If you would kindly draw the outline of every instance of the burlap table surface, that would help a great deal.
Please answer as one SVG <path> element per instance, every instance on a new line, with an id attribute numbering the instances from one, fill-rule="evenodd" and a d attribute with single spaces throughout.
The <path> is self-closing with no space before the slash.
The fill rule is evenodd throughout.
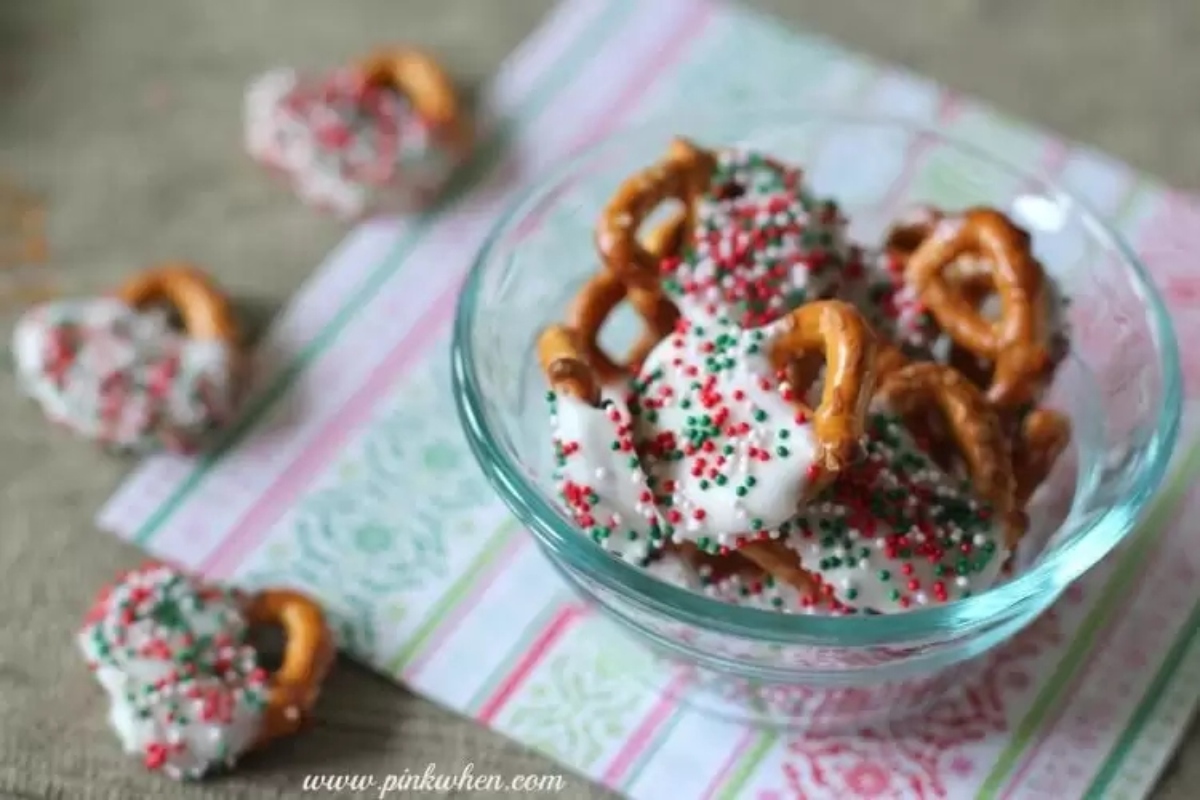
<path id="1" fill-rule="evenodd" d="M 187 257 L 210 267 L 262 320 L 283 303 L 346 229 L 305 209 L 249 165 L 240 147 L 240 94 L 248 76 L 274 64 L 326 67 L 383 40 L 409 39 L 437 49 L 466 83 L 479 83 L 534 26 L 553 0 L 206 0 L 199 2 L 152 0 L 10 0 L 0 5 L 0 175 L 44 193 L 49 203 L 53 275 L 69 293 L 102 291 L 131 269 L 163 257 Z M 314 771 L 382 774 L 422 771 L 434 761 L 440 771 L 514 774 L 557 772 L 555 765 L 346 663 L 333 676 L 314 731 L 250 760 L 234 775 L 197 787 L 180 787 L 145 774 L 120 753 L 105 728 L 103 700 L 77 658 L 70 636 L 93 593 L 116 572 L 137 562 L 138 552 L 93 529 L 91 516 L 129 467 L 51 429 L 14 390 L 9 369 L 0 372 L 0 575 L 0 797 L 88 799 L 301 797 L 303 776 Z M 1099 0 L 908 0 L 755 0 L 783 20 L 831 35 L 865 52 L 906 65 L 998 107 L 1100 147 L 1182 188 L 1200 189 L 1200 3 Z M 1193 797 L 1200 772 L 1200 733 L 1193 731 L 1158 793 L 1162 797 Z M 570 777 L 566 797 L 601 797 L 609 794 Z"/>

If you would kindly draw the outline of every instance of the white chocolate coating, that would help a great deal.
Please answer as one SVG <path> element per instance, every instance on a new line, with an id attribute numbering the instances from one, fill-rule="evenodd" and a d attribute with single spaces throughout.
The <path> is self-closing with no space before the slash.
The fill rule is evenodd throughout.
<path id="1" fill-rule="evenodd" d="M 779 322 L 765 329 L 744 330 L 723 318 L 693 318 L 685 329 L 663 340 L 647 358 L 641 372 L 640 391 L 642 412 L 638 419 L 639 439 L 649 443 L 645 468 L 654 477 L 660 502 L 670 504 L 665 513 L 676 541 L 690 540 L 707 547 L 733 544 L 737 538 L 773 529 L 792 517 L 799 508 L 817 451 L 810 421 L 799 416 L 796 407 L 786 396 L 787 386 L 777 380 L 765 353 L 771 341 L 782 329 Z"/>
<path id="2" fill-rule="evenodd" d="M 233 415 L 236 398 L 234 355 L 226 343 L 191 339 L 171 327 L 163 314 L 138 312 L 114 298 L 57 301 L 39 306 L 22 315 L 15 328 L 12 347 L 19 380 L 24 391 L 39 403 L 47 417 L 82 436 L 122 450 L 144 452 L 161 447 L 190 451 Z"/>
<path id="3" fill-rule="evenodd" d="M 98 600 L 77 637 L 78 646 L 110 701 L 108 720 L 126 753 L 141 756 L 146 766 L 178 779 L 198 779 L 214 768 L 231 765 L 258 740 L 268 695 L 268 676 L 257 664 L 256 652 L 246 641 L 247 628 L 237 596 L 223 589 L 201 585 L 168 566 L 153 565 L 131 572 Z"/>
<path id="4" fill-rule="evenodd" d="M 355 217 L 367 212 L 381 189 L 402 196 L 401 206 L 414 207 L 424 204 L 436 194 L 460 160 L 441 144 L 407 99 L 398 92 L 377 87 L 364 94 L 362 83 L 353 72 L 336 72 L 318 82 L 289 69 L 276 69 L 259 76 L 248 87 L 244 98 L 245 146 L 252 158 L 285 175 L 302 200 L 345 217 Z"/>
<path id="5" fill-rule="evenodd" d="M 632 441 L 632 416 L 624 399 L 616 393 L 609 391 L 604 394 L 601 407 L 597 408 L 569 395 L 559 395 L 551 400 L 551 422 L 558 461 L 556 480 L 563 498 L 578 523 L 591 538 L 611 553 L 634 563 L 641 563 L 661 543 L 663 525 Z"/>
<path id="6" fill-rule="evenodd" d="M 815 499 L 790 523 L 783 539 L 796 552 L 803 567 L 833 589 L 835 597 L 847 607 L 887 613 L 964 598 L 995 584 L 1007 556 L 1002 528 L 977 497 L 965 476 L 950 475 L 930 459 L 901 423 L 878 403 L 869 418 L 866 462 L 845 475 Z"/>

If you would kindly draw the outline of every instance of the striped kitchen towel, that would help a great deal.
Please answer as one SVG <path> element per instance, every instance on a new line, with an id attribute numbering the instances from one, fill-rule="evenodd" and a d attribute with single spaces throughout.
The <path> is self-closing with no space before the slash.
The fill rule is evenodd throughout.
<path id="1" fill-rule="evenodd" d="M 1174 475 L 1134 542 L 1072 589 L 1057 608 L 1001 652 L 946 713 L 883 736 L 814 740 L 717 720 L 676 704 L 668 689 L 630 678 L 648 659 L 577 604 L 489 490 L 465 446 L 450 409 L 447 346 L 456 290 L 489 226 L 521 185 L 549 163 L 623 125 L 702 89 L 721 106 L 851 102 L 862 111 L 910 115 L 1054 175 L 1087 197 L 1139 247 L 1170 299 L 1181 332 L 1193 331 L 1200 316 L 1193 259 L 1200 254 L 1200 211 L 1196 204 L 1094 151 L 1066 144 L 931 84 L 745 12 L 699 0 L 566 0 L 499 71 L 487 96 L 489 123 L 455 200 L 427 220 L 367 222 L 330 256 L 273 326 L 262 349 L 253 401 L 216 451 L 200 459 L 160 455 L 144 463 L 100 513 L 100 526 L 186 567 L 249 585 L 286 581 L 306 588 L 328 605 L 347 653 L 404 684 L 634 798 L 1067 797 L 1140 797 L 1148 791 L 1184 728 L 1200 690 L 1200 588 L 1194 530 L 1178 520 L 1200 510 L 1200 494 L 1189 489 L 1200 462 L 1190 423 Z M 915 155 L 905 180 L 945 181 L 945 171 Z"/>

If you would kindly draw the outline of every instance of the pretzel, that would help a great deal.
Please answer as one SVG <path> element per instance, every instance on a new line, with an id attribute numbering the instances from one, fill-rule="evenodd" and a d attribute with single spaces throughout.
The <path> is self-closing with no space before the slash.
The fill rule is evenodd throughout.
<path id="1" fill-rule="evenodd" d="M 746 544 L 737 550 L 737 554 L 755 564 L 768 574 L 796 589 L 802 597 L 817 598 L 820 593 L 820 580 L 802 567 L 796 553 L 780 540 L 774 539 L 763 539 Z"/>
<path id="2" fill-rule="evenodd" d="M 1014 441 L 1013 460 L 1016 485 L 1016 500 L 1019 507 L 1025 507 L 1036 490 L 1048 477 L 1058 459 L 1070 443 L 1071 427 L 1069 420 L 1063 415 L 1050 409 L 1037 408 L 1031 411 L 1022 418 L 1019 424 L 1019 431 Z"/>
<path id="3" fill-rule="evenodd" d="M 644 221 L 665 201 L 675 199 L 683 204 L 682 218 L 677 217 L 674 225 L 690 231 L 694 201 L 708 188 L 716 162 L 715 155 L 684 139 L 678 138 L 671 143 L 665 160 L 625 180 L 602 212 L 596 234 L 597 247 L 606 267 L 630 286 L 655 291 L 659 288 L 659 266 L 662 254 L 646 246 L 639 238 L 639 231 Z M 663 230 L 673 227 L 669 221 Z"/>
<path id="4" fill-rule="evenodd" d="M 245 613 L 251 625 L 277 625 L 283 629 L 286 640 L 283 662 L 271 676 L 269 696 L 258 740 L 259 745 L 298 732 L 309 718 L 323 683 L 334 661 L 336 650 L 321 608 L 309 598 L 292 590 L 274 589 L 253 594 L 246 605 Z"/>
<path id="5" fill-rule="evenodd" d="M 910 209 L 891 226 L 885 236 L 884 249 L 902 262 L 906 262 L 919 247 L 933 232 L 937 224 L 946 217 L 941 210 L 929 205 L 919 205 Z"/>
<path id="6" fill-rule="evenodd" d="M 568 312 L 568 324 L 574 331 L 571 337 L 582 358 L 593 370 L 599 383 L 609 383 L 636 372 L 639 365 L 658 343 L 674 329 L 679 317 L 679 310 L 662 292 L 660 287 L 646 288 L 628 286 L 618 275 L 603 269 L 587 282 L 573 301 Z M 621 363 L 606 353 L 597 340 L 608 317 L 620 302 L 627 299 L 643 322 L 643 330 Z M 646 235 L 641 246 L 656 259 L 675 252 L 681 247 L 686 227 L 686 215 L 682 212 L 676 212 Z"/>
<path id="7" fill-rule="evenodd" d="M 76 638 L 84 656 L 110 701 L 109 721 L 128 753 L 141 756 L 147 768 L 181 779 L 197 779 L 222 766 L 231 766 L 244 753 L 299 730 L 307 718 L 336 653 L 321 610 L 313 601 L 289 589 L 270 589 L 250 595 L 196 579 L 166 564 L 150 563 L 127 573 L 100 593 Z M 269 675 L 249 639 L 253 627 L 279 625 L 287 638 L 281 667 Z"/>
<path id="8" fill-rule="evenodd" d="M 780 333 L 770 342 L 768 355 L 776 370 L 786 370 L 792 365 L 811 363 L 814 353 L 823 354 L 825 362 L 824 384 L 820 403 L 811 413 L 814 432 L 819 446 L 816 463 L 827 476 L 838 472 L 852 460 L 863 432 L 863 424 L 875 383 L 875 362 L 877 347 L 874 335 L 856 309 L 841 301 L 825 300 L 804 304 L 780 320 Z"/>
<path id="9" fill-rule="evenodd" d="M 135 275 L 110 296 L 65 299 L 41 304 L 24 313 L 13 332 L 13 351 L 22 390 L 37 401 L 50 421 L 118 452 L 146 452 L 163 449 L 191 454 L 208 442 L 215 431 L 229 422 L 242 398 L 246 367 L 239 328 L 231 303 L 199 269 L 184 263 L 168 263 Z M 160 306 L 168 306 L 174 314 L 159 314 Z"/>
<path id="10" fill-rule="evenodd" d="M 450 149 L 462 155 L 469 149 L 472 137 L 472 131 L 454 84 L 450 77 L 433 57 L 419 50 L 394 48 L 377 51 L 361 61 L 357 67 L 369 84 L 393 89 L 407 98 L 420 116 L 430 123 L 438 139 Z"/>
<path id="11" fill-rule="evenodd" d="M 554 391 L 574 397 L 594 407 L 600 404 L 601 386 L 595 371 L 578 340 L 578 335 L 573 329 L 563 326 L 550 326 L 539 335 L 536 345 L 540 367 Z"/>
<path id="12" fill-rule="evenodd" d="M 881 380 L 876 396 L 904 418 L 920 417 L 932 407 L 939 413 L 966 464 L 975 493 L 992 507 L 992 512 L 1003 529 L 1006 546 L 1011 550 L 1023 535 L 1025 523 L 1017 502 L 1017 486 L 1009 447 L 1002 429 L 1000 419 L 977 387 L 950 367 L 927 362 L 908 365 L 892 372 Z"/>
<path id="13" fill-rule="evenodd" d="M 757 564 L 743 556 L 741 549 L 728 551 L 724 555 L 705 552 L 689 541 L 671 542 L 662 550 L 663 554 L 675 554 L 696 572 L 702 574 L 707 573 L 706 577 L 713 582 L 719 582 L 734 577 L 749 581 L 763 578 L 766 574 Z"/>
<path id="14" fill-rule="evenodd" d="M 577 344 L 585 361 L 592 367 L 600 383 L 608 383 L 637 372 L 637 367 L 661 340 L 673 330 L 679 317 L 678 309 L 661 291 L 627 286 L 621 277 L 611 272 L 601 271 L 591 278 L 576 297 L 568 313 L 568 324 L 576 332 Z M 605 353 L 598 340 L 603 326 L 612 312 L 623 300 L 628 300 L 643 322 L 643 330 L 622 363 Z"/>
<path id="15" fill-rule="evenodd" d="M 963 535 L 955 516 L 967 508 L 963 501 L 976 498 L 988 504 L 984 510 L 969 512 L 978 517 L 976 533 L 996 529 L 1006 548 L 1014 546 L 1024 531 L 1025 517 L 1016 507 L 1015 481 L 998 417 L 979 390 L 948 367 L 928 362 L 903 366 L 882 379 L 873 399 L 888 413 L 874 414 L 867 440 L 872 456 L 864 463 L 841 473 L 825 492 L 812 499 L 795 520 L 781 530 L 781 539 L 762 538 L 739 548 L 737 554 L 753 562 L 812 601 L 827 601 L 834 611 L 860 607 L 875 611 L 890 602 L 904 609 L 912 601 L 897 590 L 887 597 L 888 584 L 872 583 L 892 573 L 914 590 L 925 591 L 944 603 L 951 596 L 936 565 L 954 564 L 957 545 L 947 544 L 949 534 Z M 913 461 L 910 436 L 899 439 L 886 428 L 893 413 L 917 440 L 945 430 L 962 455 L 972 480 L 969 494 L 952 487 Z M 865 565 L 861 580 L 848 571 L 843 559 L 860 547 L 853 542 L 825 544 L 831 532 L 850 529 L 871 531 L 878 544 L 854 556 Z M 937 500 L 940 509 L 924 520 L 913 520 L 908 493 L 940 492 L 939 485 L 952 493 Z M 905 553 L 904 548 L 917 548 L 921 541 L 934 550 Z M 987 583 L 1000 561 L 997 557 L 982 580 Z M 896 463 L 875 460 L 885 453 L 896 459 Z M 858 597 L 857 592 L 873 589 L 878 595 Z M 939 450 L 925 445 L 926 456 L 932 458 Z M 906 537 L 919 530 L 924 538 L 914 541 Z M 907 473 L 912 484 L 896 482 Z M 977 543 L 966 528 L 969 544 Z"/>
<path id="16" fill-rule="evenodd" d="M 1070 443 L 1071 427 L 1069 420 L 1060 413 L 1045 408 L 1034 408 L 1027 411 L 1007 411 L 995 408 L 1002 424 L 1012 437 L 1012 469 L 1016 483 L 1015 499 L 1017 508 L 1024 508 L 1034 492 L 1047 478 L 1058 458 Z M 987 387 L 986 369 L 967 351 L 952 351 L 949 367 L 980 389 Z M 882 384 L 890 374 L 909 366 L 912 362 L 896 347 L 886 343 L 881 346 L 877 361 L 878 380 Z M 936 425 L 925 424 L 917 426 L 919 431 L 928 432 Z"/>
<path id="17" fill-rule="evenodd" d="M 190 338 L 222 342 L 234 346 L 239 343 L 239 330 L 234 312 L 228 298 L 196 267 L 182 263 L 169 263 L 142 272 L 129 279 L 117 292 L 117 297 L 133 308 L 142 310 L 161 302 L 167 303 L 178 313 L 185 331 Z"/>
<path id="18" fill-rule="evenodd" d="M 942 220 L 909 256 L 904 274 L 947 335 L 960 346 L 995 364 L 988 398 L 998 406 L 1012 408 L 1032 401 L 1052 366 L 1043 270 L 1031 253 L 1029 236 L 996 210 L 975 207 L 953 221 Z M 982 260 L 989 267 L 988 278 L 1001 304 L 1001 318 L 993 321 L 984 318 L 947 269 L 964 256 Z"/>
<path id="19" fill-rule="evenodd" d="M 903 264 L 907 263 L 913 254 L 935 231 L 939 223 L 946 219 L 946 213 L 931 206 L 918 206 L 892 227 L 885 238 L 885 249 Z M 994 290 L 988 267 L 977 259 L 973 261 L 958 259 L 944 269 L 943 277 L 973 310 L 978 312 L 987 298 Z M 978 386 L 986 390 L 992 382 L 992 367 L 989 361 L 955 341 L 950 341 L 948 363 Z"/>

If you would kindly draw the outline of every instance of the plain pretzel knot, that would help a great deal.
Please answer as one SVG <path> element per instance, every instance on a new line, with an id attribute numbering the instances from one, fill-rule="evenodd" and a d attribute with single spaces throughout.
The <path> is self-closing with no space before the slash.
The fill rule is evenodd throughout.
<path id="1" fill-rule="evenodd" d="M 989 401 L 1002 408 L 1015 408 L 1035 401 L 1053 367 L 1048 289 L 1043 269 L 1032 254 L 1029 235 L 995 209 L 974 208 L 956 217 L 942 218 L 912 250 L 905 269 L 906 279 L 947 336 L 956 344 L 995 367 L 987 392 Z M 989 288 L 999 300 L 999 317 L 991 320 L 980 312 L 981 299 Z M 911 235 L 919 227 L 900 236 L 901 247 L 912 246 Z M 961 266 L 965 259 L 970 269 Z"/>

